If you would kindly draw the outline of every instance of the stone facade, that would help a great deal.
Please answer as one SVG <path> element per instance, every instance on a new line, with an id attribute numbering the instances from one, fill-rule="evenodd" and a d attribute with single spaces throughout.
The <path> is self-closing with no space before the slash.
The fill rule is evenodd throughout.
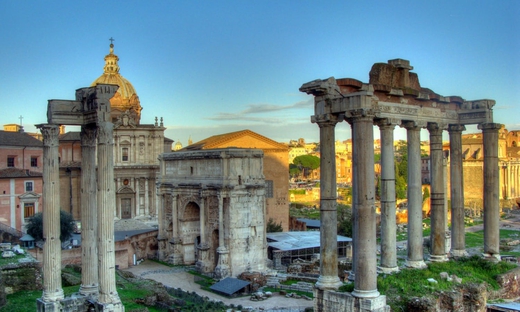
<path id="1" fill-rule="evenodd" d="M 212 273 L 218 278 L 236 276 L 245 271 L 262 271 L 266 270 L 267 252 L 265 226 L 265 181 L 263 173 L 263 154 L 262 150 L 228 148 L 211 150 L 183 151 L 162 154 L 160 158 L 161 166 L 161 177 L 158 186 L 162 202 L 159 214 L 159 259 L 174 264 L 195 264 L 201 273 Z"/>
<path id="2" fill-rule="evenodd" d="M 42 203 L 43 182 L 42 178 L 43 162 L 43 146 L 42 142 L 23 132 L 23 128 L 18 127 L 19 132 L 5 131 L 0 131 L 0 223 L 22 232 L 24 232 L 27 219 L 36 213 L 42 211 Z"/>
<path id="3" fill-rule="evenodd" d="M 289 228 L 289 203 L 288 193 L 289 187 L 288 174 L 289 170 L 288 165 L 288 147 L 283 144 L 274 141 L 257 133 L 247 130 L 240 131 L 217 135 L 208 138 L 190 145 L 182 150 L 202 150 L 232 147 L 261 149 L 264 153 L 263 164 L 263 173 L 266 183 L 266 220 L 272 219 L 277 224 L 281 223 L 283 230 L 288 232 Z"/>

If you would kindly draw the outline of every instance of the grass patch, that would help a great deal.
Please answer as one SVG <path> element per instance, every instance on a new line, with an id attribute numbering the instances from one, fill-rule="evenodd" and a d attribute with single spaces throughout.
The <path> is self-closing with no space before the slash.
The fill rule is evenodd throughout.
<path id="1" fill-rule="evenodd" d="M 306 292 L 294 290 L 283 290 L 288 294 L 293 293 L 302 296 L 306 296 L 310 298 L 314 298 L 312 292 Z M 263 288 L 264 292 L 267 291 L 274 293 L 279 293 L 281 289 L 280 288 L 268 287 L 267 286 Z"/>
<path id="2" fill-rule="evenodd" d="M 379 275 L 377 281 L 377 289 L 388 298 L 395 298 L 388 302 L 393 311 L 401 311 L 405 308 L 408 301 L 414 297 L 426 297 L 431 296 L 440 291 L 444 291 L 453 289 L 454 283 L 440 279 L 440 272 L 446 272 L 450 275 L 454 274 L 462 279 L 462 284 L 477 283 L 477 284 L 486 283 L 491 289 L 496 290 L 500 288 L 495 279 L 497 275 L 504 273 L 516 267 L 516 265 L 504 262 L 494 263 L 484 260 L 477 256 L 472 257 L 460 259 L 457 262 L 452 260 L 447 262 L 433 263 L 428 264 L 428 268 L 423 270 L 411 269 L 403 269 L 397 273 L 389 275 Z M 340 291 L 353 291 L 354 286 L 352 283 L 340 287 Z M 434 278 L 438 283 L 428 283 L 427 278 Z"/>

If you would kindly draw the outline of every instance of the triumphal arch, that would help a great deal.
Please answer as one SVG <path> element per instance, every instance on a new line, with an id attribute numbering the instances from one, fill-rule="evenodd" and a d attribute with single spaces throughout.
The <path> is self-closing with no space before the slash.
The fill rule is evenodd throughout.
<path id="1" fill-rule="evenodd" d="M 447 261 L 449 255 L 456 257 L 465 255 L 464 226 L 464 198 L 462 180 L 462 150 L 461 137 L 466 125 L 475 124 L 483 131 L 484 155 L 484 255 L 499 260 L 499 193 L 498 132 L 501 125 L 493 122 L 493 100 L 467 101 L 458 96 L 442 96 L 429 89 L 421 87 L 417 74 L 410 72 L 413 68 L 406 59 L 394 59 L 384 63 L 377 63 L 372 66 L 368 84 L 351 78 L 316 80 L 303 84 L 299 91 L 314 95 L 314 114 L 310 120 L 320 128 L 321 168 L 321 187 L 320 209 L 322 222 L 320 276 L 316 285 L 315 311 L 389 311 L 385 296 L 380 295 L 377 289 L 376 230 L 373 131 L 374 125 L 379 126 L 381 143 L 381 250 L 380 269 L 384 272 L 398 271 L 396 255 L 395 179 L 393 145 L 394 127 L 399 126 L 407 129 L 408 173 L 408 243 L 406 267 L 425 268 L 423 249 L 421 169 L 420 129 L 427 128 L 430 137 L 431 189 L 431 234 L 430 261 Z M 342 121 L 348 121 L 352 130 L 353 158 L 353 213 L 354 217 L 353 238 L 354 291 L 349 294 L 341 294 L 334 291 L 341 285 L 337 272 L 336 236 L 337 224 L 336 199 L 335 126 Z M 451 218 L 451 249 L 447 250 L 446 233 L 446 217 L 442 141 L 442 135 L 445 130 L 449 132 L 450 144 Z"/>
<path id="2" fill-rule="evenodd" d="M 44 229 L 43 268 L 43 297 L 37 300 L 38 311 L 101 311 L 116 312 L 125 311 L 117 292 L 115 280 L 114 216 L 115 210 L 115 193 L 113 153 L 113 124 L 110 118 L 110 100 L 118 89 L 117 85 L 99 84 L 95 86 L 76 90 L 76 100 L 49 100 L 47 112 L 48 123 L 37 125 L 42 133 L 44 146 L 43 163 L 43 193 L 44 207 L 43 211 Z M 60 210 L 58 138 L 60 125 L 72 125 L 81 126 L 82 163 L 81 197 L 82 243 L 82 279 L 79 294 L 64 298 L 61 280 Z"/>

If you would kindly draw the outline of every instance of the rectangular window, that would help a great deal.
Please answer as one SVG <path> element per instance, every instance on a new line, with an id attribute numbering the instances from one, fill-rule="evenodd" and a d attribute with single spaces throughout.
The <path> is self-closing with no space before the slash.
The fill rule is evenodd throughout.
<path id="1" fill-rule="evenodd" d="M 128 148 L 122 148 L 122 161 L 126 161 L 125 162 L 129 160 L 128 155 Z"/>
<path id="2" fill-rule="evenodd" d="M 31 167 L 38 167 L 38 158 L 36 157 L 31 157 Z"/>
<path id="3" fill-rule="evenodd" d="M 35 210 L 34 203 L 24 203 L 24 218 L 28 218 L 32 217 L 35 213 Z"/>
<path id="4" fill-rule="evenodd" d="M 15 157 L 13 156 L 8 156 L 7 161 L 7 167 L 15 167 Z"/>
<path id="5" fill-rule="evenodd" d="M 267 198 L 272 198 L 274 197 L 273 192 L 273 180 L 267 180 L 265 181 L 266 185 L 265 189 L 266 197 Z"/>
<path id="6" fill-rule="evenodd" d="M 29 182 L 25 182 L 25 190 L 26 192 L 30 192 L 33 191 L 33 182 L 31 181 L 27 181 Z"/>

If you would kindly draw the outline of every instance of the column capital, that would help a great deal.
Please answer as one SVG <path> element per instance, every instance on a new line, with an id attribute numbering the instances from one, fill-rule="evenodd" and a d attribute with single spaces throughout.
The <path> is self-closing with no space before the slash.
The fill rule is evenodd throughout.
<path id="1" fill-rule="evenodd" d="M 379 119 L 374 121 L 374 124 L 378 126 L 381 130 L 386 129 L 390 129 L 388 128 L 394 129 L 395 127 L 396 126 L 401 124 L 401 120 L 400 119 L 390 118 L 382 118 L 384 119 Z"/>
<path id="2" fill-rule="evenodd" d="M 427 122 L 423 121 L 406 121 L 402 122 L 401 126 L 408 130 L 421 130 L 419 129 L 424 128 L 427 126 Z"/>
<path id="3" fill-rule="evenodd" d="M 59 125 L 51 124 L 39 124 L 35 126 L 41 131 L 41 132 L 43 136 L 43 142 L 44 146 L 50 146 L 50 147 L 59 145 Z"/>
<path id="4" fill-rule="evenodd" d="M 497 131 L 501 129 L 502 125 L 503 124 L 495 123 L 480 123 L 482 124 L 478 124 L 478 129 L 485 131 Z"/>
<path id="5" fill-rule="evenodd" d="M 447 126 L 446 124 L 440 123 L 428 122 L 426 127 L 427 129 L 430 133 L 435 132 L 442 132 Z"/>
<path id="6" fill-rule="evenodd" d="M 343 120 L 343 115 L 331 114 L 327 114 L 315 115 L 311 116 L 311 123 L 317 123 L 320 128 L 325 127 L 335 127 L 335 125 Z"/>
<path id="7" fill-rule="evenodd" d="M 448 127 L 448 132 L 461 132 L 466 130 L 466 129 L 465 125 L 457 124 L 449 124 Z"/>
<path id="8" fill-rule="evenodd" d="M 95 147 L 96 145 L 96 141 L 98 132 L 98 128 L 95 126 L 88 125 L 86 126 L 82 126 L 81 128 L 81 132 L 80 136 L 81 140 L 81 146 L 88 147 Z"/>

